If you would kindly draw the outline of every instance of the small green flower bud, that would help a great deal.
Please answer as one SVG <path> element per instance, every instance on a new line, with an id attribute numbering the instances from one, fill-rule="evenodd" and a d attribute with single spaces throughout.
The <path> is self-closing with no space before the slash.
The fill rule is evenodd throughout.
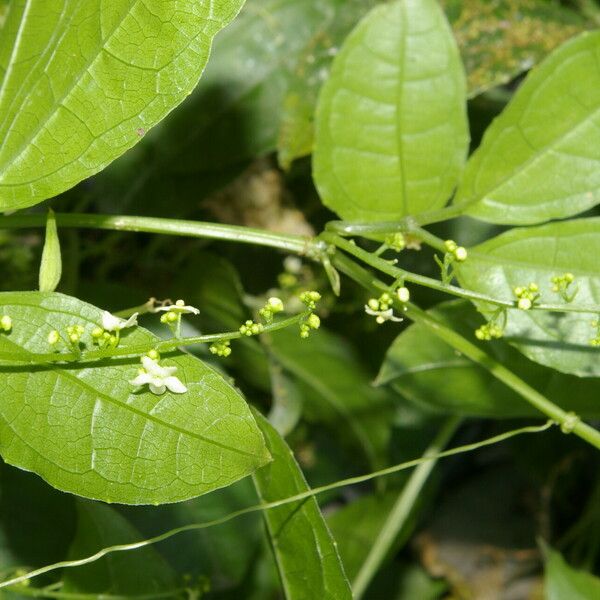
<path id="1" fill-rule="evenodd" d="M 72 333 L 68 335 L 70 342 L 75 344 L 79 342 L 80 338 L 80 336 L 76 333 Z"/>
<path id="2" fill-rule="evenodd" d="M 99 327 L 95 327 L 97 328 L 94 328 L 91 334 L 92 338 L 96 340 L 100 339 L 103 335 L 104 334 L 104 330 Z"/>
<path id="3" fill-rule="evenodd" d="M 175 304 L 177 306 L 181 306 L 179 307 L 185 306 L 185 301 L 182 299 L 178 299 Z"/>
<path id="4" fill-rule="evenodd" d="M 166 317 L 167 323 L 175 323 L 179 319 L 179 315 L 174 311 L 170 311 L 166 313 Z"/>
<path id="5" fill-rule="evenodd" d="M 369 308 L 375 311 L 379 310 L 379 302 L 377 299 L 373 298 L 372 298 L 368 300 L 367 304 Z"/>
<path id="6" fill-rule="evenodd" d="M 530 291 L 535 293 L 539 291 L 539 288 L 537 284 L 535 283 L 530 283 L 529 286 L 528 285 Z"/>
<path id="7" fill-rule="evenodd" d="M 280 298 L 276 297 L 272 297 L 268 299 L 267 304 L 273 314 L 278 313 L 284 310 L 284 306 L 282 301 Z"/>
<path id="8" fill-rule="evenodd" d="M 153 349 L 149 351 L 148 350 L 147 356 L 153 360 L 158 360 L 160 359 L 160 355 L 158 351 L 154 349 Z"/>
<path id="9" fill-rule="evenodd" d="M 12 329 L 13 324 L 12 319 L 11 317 L 7 315 L 3 315 L 0 319 L 0 327 L 3 331 L 8 332 Z"/>
<path id="10" fill-rule="evenodd" d="M 454 253 L 458 247 L 455 241 L 451 240 L 447 240 L 444 242 L 444 246 L 447 252 L 452 253 Z"/>
<path id="11" fill-rule="evenodd" d="M 48 335 L 47 340 L 50 345 L 55 345 L 59 342 L 60 338 L 60 333 L 56 330 L 52 330 Z"/>
<path id="12" fill-rule="evenodd" d="M 527 310 L 531 309 L 532 305 L 532 302 L 529 298 L 523 297 L 518 300 L 518 301 L 517 305 L 520 310 Z"/>
<path id="13" fill-rule="evenodd" d="M 403 286 L 399 288 L 398 288 L 396 293 L 399 301 L 403 303 L 407 303 L 410 299 L 410 293 L 409 289 Z"/>
<path id="14" fill-rule="evenodd" d="M 467 251 L 464 247 L 460 246 L 455 249 L 454 253 L 453 253 L 457 261 L 462 262 L 464 262 L 467 258 Z"/>
<path id="15" fill-rule="evenodd" d="M 311 313 L 308 317 L 306 322 L 309 327 L 313 329 L 318 329 L 320 326 L 321 321 L 320 320 L 319 316 L 314 313 Z"/>

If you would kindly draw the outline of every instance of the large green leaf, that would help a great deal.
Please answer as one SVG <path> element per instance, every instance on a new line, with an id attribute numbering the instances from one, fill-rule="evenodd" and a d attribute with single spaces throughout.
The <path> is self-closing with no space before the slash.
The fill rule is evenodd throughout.
<path id="1" fill-rule="evenodd" d="M 214 35 L 234 17 L 242 4 L 242 0 L 223 0 L 218 2 L 121 0 L 48 0 L 41 2 L 14 0 L 10 5 L 0 44 L 0 154 L 0 211 L 32 205 L 57 194 L 98 171 L 135 144 L 140 138 L 188 95 L 196 84 L 206 63 Z"/>
<path id="2" fill-rule="evenodd" d="M 455 186 L 466 156 L 468 137 L 465 106 L 466 88 L 464 73 L 454 38 L 437 0 L 404 0 L 376 7 L 358 25 L 348 37 L 333 64 L 330 77 L 321 92 L 317 109 L 314 161 L 314 177 L 324 203 L 344 218 L 368 220 L 392 219 L 441 207 L 445 204 Z"/>
<path id="3" fill-rule="evenodd" d="M 507 82 L 536 64 L 563 41 L 583 31 L 585 23 L 581 17 L 557 3 L 534 0 L 496 0 L 492 2 L 485 0 L 443 0 L 442 4 L 452 25 L 466 70 L 469 96 L 474 96 L 490 88 Z"/>
<path id="4" fill-rule="evenodd" d="M 321 328 L 308 340 L 302 340 L 296 331 L 282 330 L 271 335 L 269 345 L 273 358 L 290 374 L 289 383 L 296 383 L 303 406 L 303 414 L 309 420 L 325 423 L 339 435 L 351 436 L 354 446 L 360 446 L 373 467 L 380 467 L 387 463 L 387 453 L 393 410 L 390 395 L 372 387 L 369 377 L 352 348 L 341 338 Z M 344 423 L 344 427 L 340 429 L 340 423 Z"/>
<path id="5" fill-rule="evenodd" d="M 580 288 L 571 306 L 600 306 L 600 267 L 598 260 L 600 249 L 600 218 L 589 218 L 545 225 L 540 227 L 514 229 L 475 247 L 469 254 L 469 258 L 458 270 L 460 283 L 465 287 L 504 300 L 514 300 L 513 288 L 535 282 L 539 286 L 542 302 L 561 303 L 559 296 L 551 290 L 551 278 L 569 271 L 575 275 L 574 287 Z M 586 313 L 553 313 L 546 311 L 509 309 L 505 337 L 532 360 L 560 371 L 580 376 L 600 376 L 600 349 L 590 346 L 590 340 L 596 336 L 596 329 L 591 325 L 597 315 Z"/>
<path id="6" fill-rule="evenodd" d="M 587 572 L 575 569 L 567 564 L 561 555 L 557 552 L 550 549 L 546 549 L 545 582 L 545 600 L 593 600 L 600 597 L 600 579 Z"/>
<path id="7" fill-rule="evenodd" d="M 218 373 L 188 354 L 174 353 L 163 358 L 164 364 L 178 367 L 177 374 L 189 390 L 185 393 L 156 396 L 145 389 L 138 391 L 128 382 L 135 377 L 139 364 L 137 359 L 116 359 L 78 364 L 29 365 L 23 362 L 11 362 L 10 357 L 24 359 L 31 353 L 50 351 L 46 338 L 52 329 L 63 331 L 68 325 L 81 324 L 87 329 L 81 342 L 90 345 L 90 331 L 101 322 L 102 312 L 97 308 L 65 295 L 28 292 L 0 294 L 0 309 L 14 319 L 11 333 L 0 336 L 0 354 L 3 359 L 0 383 L 0 453 L 8 463 L 37 473 L 57 488 L 100 500 L 134 504 L 172 502 L 192 497 L 228 485 L 246 475 L 270 459 L 263 439 L 243 398 Z M 121 346 L 152 344 L 159 338 L 138 327 L 123 337 Z"/>
<path id="8" fill-rule="evenodd" d="M 590 208 L 600 201 L 600 152 L 597 142 L 600 120 L 600 32 L 583 34 L 564 44 L 532 71 L 502 114 L 494 121 L 485 134 L 481 145 L 469 161 L 455 202 L 469 214 L 487 221 L 510 224 L 536 223 L 572 215 Z"/>
<path id="9" fill-rule="evenodd" d="M 389 384 L 407 399 L 426 409 L 445 413 L 478 416 L 507 417 L 526 417 L 540 415 L 536 410 L 482 367 L 460 355 L 423 325 L 413 324 L 398 336 L 388 351 L 377 379 L 378 385 Z M 519 352 L 503 341 L 479 342 L 475 339 L 474 330 L 482 324 L 483 319 L 468 302 L 460 300 L 443 303 L 430 311 L 435 317 L 476 343 L 497 360 L 565 410 L 572 410 L 583 416 L 596 417 L 600 415 L 600 401 L 597 396 L 597 383 L 593 380 L 563 374 L 524 359 Z"/>
<path id="10" fill-rule="evenodd" d="M 314 497 L 265 511 L 264 515 L 271 543 L 287 600 L 338 600 L 351 599 L 352 596 L 335 543 Z M 302 473 L 290 449 L 272 426 L 260 414 L 255 413 L 269 449 L 274 459 L 272 463 L 256 471 L 253 476 L 258 494 L 263 502 L 270 502 L 289 497 L 309 489 Z"/>
<path id="11" fill-rule="evenodd" d="M 87 594 L 133 596 L 141 594 L 155 595 L 174 596 L 176 589 L 181 587 L 174 572 L 153 546 L 148 546 L 128 552 L 116 552 L 83 566 L 65 571 L 63 591 L 69 593 L 82 593 Z M 77 504 L 78 518 L 77 531 L 70 550 L 70 558 L 77 559 L 89 556 L 104 548 L 119 544 L 139 542 L 142 538 L 137 530 L 112 507 L 99 503 L 79 500 Z"/>

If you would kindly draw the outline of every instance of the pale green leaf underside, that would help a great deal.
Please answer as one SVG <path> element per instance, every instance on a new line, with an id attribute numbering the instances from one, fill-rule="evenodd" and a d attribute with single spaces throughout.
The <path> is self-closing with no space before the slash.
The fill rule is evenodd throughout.
<path id="1" fill-rule="evenodd" d="M 598 142 L 600 130 L 600 32 L 583 34 L 563 45 L 533 70 L 507 107 L 486 132 L 481 145 L 469 161 L 454 203 L 462 206 L 466 213 L 490 222 L 509 224 L 530 224 L 574 215 L 596 205 L 600 200 L 600 146 Z"/>
<path id="2" fill-rule="evenodd" d="M 454 349 L 441 340 L 424 325 L 412 324 L 398 336 L 388 350 L 377 379 L 378 384 L 389 384 L 406 398 L 425 409 L 436 412 L 474 416 L 502 417 L 519 417 L 540 416 L 537 411 L 483 367 L 458 354 Z M 480 346 L 495 359 L 565 410 L 571 410 L 582 416 L 595 417 L 600 416 L 600 402 L 597 396 L 597 383 L 592 379 L 586 379 L 560 373 L 524 359 L 521 353 L 503 341 L 479 342 L 475 339 L 474 330 L 482 324 L 482 318 L 467 301 L 460 300 L 442 303 L 430 311 L 437 318 Z"/>
<path id="3" fill-rule="evenodd" d="M 351 600 L 352 594 L 335 544 L 314 497 L 263 512 L 280 576 L 287 600 Z M 267 446 L 273 457 L 273 462 L 255 472 L 253 476 L 257 491 L 262 501 L 271 502 L 301 493 L 310 489 L 290 449 L 278 433 L 260 414 L 256 413 L 258 423 L 266 439 Z"/>
<path id="4" fill-rule="evenodd" d="M 129 382 L 137 373 L 139 359 L 116 359 L 79 364 L 30 366 L 21 362 L 0 366 L 0 453 L 6 462 L 40 475 L 56 488 L 103 501 L 137 504 L 173 502 L 196 496 L 227 485 L 247 475 L 270 459 L 262 437 L 244 399 L 215 371 L 191 355 L 176 353 L 164 358 L 164 365 L 178 366 L 177 375 L 189 390 L 183 394 L 154 395 L 147 390 L 137 391 Z M 32 292 L 0 294 L 0 311 L 13 319 L 13 331 L 0 337 L 1 355 L 50 351 L 46 338 L 52 329 L 63 331 L 69 325 L 80 323 L 87 329 L 82 341 L 90 346 L 91 331 L 101 320 L 101 309 L 64 295 Z M 159 338 L 138 326 L 124 336 L 120 346 L 150 344 Z"/>
<path id="5" fill-rule="evenodd" d="M 58 194 L 100 170 L 135 144 L 143 135 L 186 97 L 196 84 L 207 61 L 212 40 L 216 33 L 234 17 L 242 4 L 241 0 L 14 0 L 10 5 L 0 44 L 0 211 L 32 205 Z"/>
<path id="6" fill-rule="evenodd" d="M 560 553 L 547 548 L 546 552 L 547 556 L 546 560 L 544 584 L 545 600 L 592 600 L 600 597 L 600 578 L 596 577 L 590 573 L 571 567 L 563 558 Z"/>
<path id="7" fill-rule="evenodd" d="M 563 302 L 552 290 L 551 277 L 572 271 L 579 291 L 572 305 L 588 306 L 600 304 L 600 218 L 591 218 L 550 224 L 538 227 L 514 229 L 476 247 L 469 254 L 469 259 L 459 267 L 458 277 L 464 287 L 504 300 L 514 300 L 513 288 L 535 282 L 540 288 L 542 302 L 553 303 Z M 509 309 L 505 337 L 532 360 L 560 371 L 580 376 L 600 376 L 600 349 L 590 346 L 590 340 L 597 335 L 591 324 L 597 315 L 586 313 L 551 313 L 547 311 L 526 311 Z"/>
<path id="8" fill-rule="evenodd" d="M 465 109 L 466 87 L 464 72 L 453 35 L 441 9 L 435 0 L 405 0 L 375 7 L 359 24 L 348 37 L 333 64 L 330 77 L 322 90 L 317 107 L 314 164 L 314 177 L 324 203 L 342 217 L 348 219 L 373 220 L 393 219 L 438 208 L 444 205 L 456 184 L 466 156 L 468 141 L 468 128 Z"/>

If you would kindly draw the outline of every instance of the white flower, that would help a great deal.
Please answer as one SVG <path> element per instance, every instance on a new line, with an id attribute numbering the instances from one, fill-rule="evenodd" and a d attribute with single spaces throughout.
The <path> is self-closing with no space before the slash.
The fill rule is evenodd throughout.
<path id="1" fill-rule="evenodd" d="M 382 324 L 387 321 L 401 322 L 403 319 L 399 317 L 394 316 L 392 308 L 385 310 L 375 310 L 371 309 L 368 305 L 365 305 L 365 312 L 368 314 L 376 317 L 376 321 L 378 324 Z"/>
<path id="2" fill-rule="evenodd" d="M 187 387 L 173 374 L 177 371 L 177 367 L 163 367 L 159 365 L 158 361 L 153 359 L 148 356 L 143 356 L 141 360 L 143 367 L 138 374 L 136 378 L 130 381 L 131 385 L 139 386 L 148 385 L 151 392 L 157 395 L 163 394 L 167 389 L 173 393 L 180 394 L 187 392 Z"/>
<path id="3" fill-rule="evenodd" d="M 200 313 L 199 309 L 192 306 L 186 305 L 183 300 L 177 300 L 175 304 L 173 305 L 162 306 L 155 309 L 156 312 L 164 311 L 167 312 L 173 312 L 179 314 L 193 314 L 197 315 Z"/>
<path id="4" fill-rule="evenodd" d="M 102 317 L 102 328 L 106 331 L 113 332 L 128 328 L 137 325 L 137 317 L 139 313 L 134 314 L 126 320 L 120 318 L 113 315 L 107 311 L 104 311 Z"/>

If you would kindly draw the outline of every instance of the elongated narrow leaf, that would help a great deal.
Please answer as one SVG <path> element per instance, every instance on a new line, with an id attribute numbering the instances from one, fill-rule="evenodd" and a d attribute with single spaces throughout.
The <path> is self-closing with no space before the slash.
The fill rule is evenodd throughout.
<path id="1" fill-rule="evenodd" d="M 264 514 L 271 543 L 287 600 L 310 600 L 314 599 L 333 600 L 351 599 L 352 596 L 335 543 L 314 498 L 305 500 L 268 510 Z M 255 472 L 254 479 L 257 491 L 262 501 L 270 502 L 289 497 L 309 489 L 304 477 L 289 448 L 273 427 L 259 413 L 254 413 L 274 459 L 272 463 Z"/>
<path id="2" fill-rule="evenodd" d="M 376 7 L 358 25 L 348 37 L 333 64 L 331 74 L 321 93 L 317 109 L 314 166 L 314 177 L 324 203 L 344 218 L 368 220 L 392 219 L 441 207 L 445 204 L 456 184 L 466 156 L 468 136 L 465 108 L 466 88 L 464 73 L 452 32 L 436 0 L 404 0 Z"/>
<path id="3" fill-rule="evenodd" d="M 571 306 L 600 306 L 600 218 L 589 218 L 545 225 L 540 227 L 514 229 L 475 247 L 469 254 L 469 259 L 459 268 L 459 280 L 464 287 L 504 300 L 515 300 L 514 288 L 534 282 L 539 286 L 542 303 L 564 303 L 557 293 L 553 292 L 551 278 L 569 272 L 576 278 L 568 291 L 579 290 Z M 505 338 L 531 359 L 559 371 L 585 377 L 600 376 L 600 349 L 591 346 L 590 341 L 597 336 L 597 329 L 591 324 L 599 315 L 590 313 L 551 313 L 547 311 L 509 309 Z"/>
<path id="4" fill-rule="evenodd" d="M 31 365 L 21 361 L 33 353 L 52 352 L 46 338 L 51 330 L 63 332 L 68 326 L 81 324 L 86 330 L 81 342 L 90 348 L 91 332 L 101 322 L 102 312 L 97 308 L 65 295 L 27 292 L 0 294 L 0 310 L 13 318 L 13 329 L 0 337 L 0 397 L 0 453 L 8 463 L 37 473 L 58 489 L 105 501 L 135 504 L 170 502 L 186 499 L 227 485 L 247 475 L 270 458 L 263 439 L 242 397 L 217 373 L 200 361 L 188 355 L 177 353 L 163 357 L 162 365 L 178 367 L 177 375 L 188 388 L 187 393 L 154 395 L 148 389 L 138 390 L 128 382 L 136 376 L 140 359 L 115 359 L 95 362 L 43 365 Z M 120 347 L 151 345 L 159 338 L 136 326 L 123 335 Z"/>
<path id="5" fill-rule="evenodd" d="M 196 84 L 206 63 L 214 35 L 236 15 L 243 0 L 199 1 L 145 0 L 50 0 L 38 1 L 14 0 L 10 5 L 0 45 L 0 211 L 28 206 L 60 193 L 101 169 L 136 143 L 144 134 L 187 96 Z"/>
<path id="6" fill-rule="evenodd" d="M 42 254 L 39 276 L 39 289 L 43 292 L 54 292 L 59 284 L 62 273 L 62 261 L 60 244 L 54 212 L 50 210 L 47 217 L 44 246 Z"/>
<path id="7" fill-rule="evenodd" d="M 538 412 L 513 391 L 493 377 L 487 370 L 459 354 L 422 325 L 415 324 L 403 331 L 389 348 L 377 379 L 378 384 L 388 384 L 409 400 L 426 409 L 438 412 L 478 416 L 511 417 L 540 416 Z M 431 311 L 434 316 L 461 333 L 471 341 L 478 344 L 493 357 L 565 410 L 571 410 L 582 416 L 595 417 L 600 416 L 600 403 L 597 397 L 597 381 L 563 374 L 524 359 L 521 353 L 503 341 L 479 342 L 475 339 L 474 332 L 484 321 L 468 301 L 451 301 L 440 305 Z"/>
<path id="8" fill-rule="evenodd" d="M 116 552 L 79 568 L 66 570 L 63 591 L 69 593 L 98 594 L 133 596 L 140 594 L 174 596 L 175 590 L 179 587 L 176 574 L 153 545 L 128 552 Z M 70 549 L 70 558 L 77 559 L 89 556 L 104 548 L 120 544 L 139 542 L 143 538 L 132 525 L 112 507 L 99 503 L 80 500 L 77 503 L 78 521 L 76 534 Z"/>
<path id="9" fill-rule="evenodd" d="M 303 413 L 306 419 L 324 423 L 339 435 L 350 438 L 350 446 L 359 446 L 373 467 L 382 467 L 387 461 L 387 452 L 391 426 L 392 400 L 388 394 L 371 386 L 370 378 L 350 346 L 339 337 L 322 329 L 308 340 L 302 340 L 296 331 L 284 330 L 272 334 L 270 346 L 274 360 L 289 374 L 288 384 L 297 386 L 297 395 L 303 404 Z M 340 428 L 340 422 L 345 426 Z"/>
<path id="10" fill-rule="evenodd" d="M 567 564 L 560 553 L 550 549 L 546 549 L 546 557 L 544 591 L 545 600 L 591 600 L 600 597 L 600 579 L 590 573 L 576 569 Z"/>
<path id="11" fill-rule="evenodd" d="M 462 183 L 457 193 L 456 202 L 469 214 L 487 221 L 509 224 L 530 224 L 570 216 L 596 205 L 600 200 L 600 148 L 597 143 L 600 120 L 600 32 L 583 34 L 561 46 L 538 67 L 533 70 L 500 117 L 487 130 L 481 145 L 468 163 Z"/>

